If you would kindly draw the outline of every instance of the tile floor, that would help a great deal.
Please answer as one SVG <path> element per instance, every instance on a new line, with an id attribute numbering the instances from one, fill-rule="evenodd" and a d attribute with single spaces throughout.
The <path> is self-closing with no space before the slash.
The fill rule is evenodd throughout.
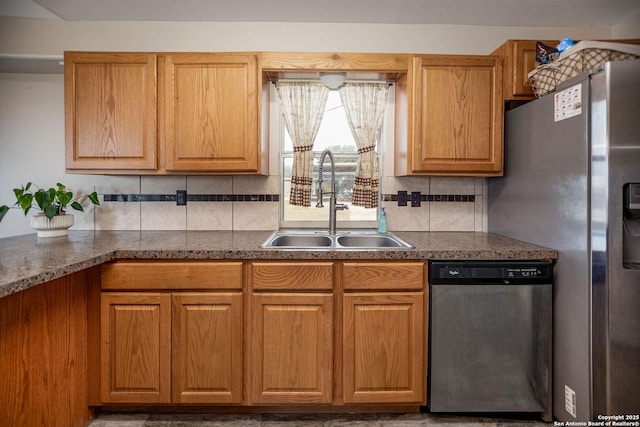
<path id="1" fill-rule="evenodd" d="M 214 414 L 102 414 L 90 423 L 89 427 L 437 427 L 547 427 L 552 424 L 543 422 L 534 415 L 520 417 L 516 415 L 503 417 L 485 416 L 478 417 L 421 413 L 411 414 L 281 414 L 242 414 L 238 415 Z"/>

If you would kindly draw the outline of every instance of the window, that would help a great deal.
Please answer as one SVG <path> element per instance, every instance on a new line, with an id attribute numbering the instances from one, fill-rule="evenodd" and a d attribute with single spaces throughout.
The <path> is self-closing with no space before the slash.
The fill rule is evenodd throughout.
<path id="1" fill-rule="evenodd" d="M 370 228 L 375 227 L 377 216 L 377 209 L 369 209 L 351 205 L 351 196 L 353 188 L 357 158 L 357 151 L 338 91 L 333 89 L 329 94 L 326 108 L 320 128 L 314 144 L 314 188 L 312 192 L 312 207 L 293 206 L 289 204 L 290 187 L 293 158 L 293 143 L 281 118 L 281 148 L 282 174 L 281 223 L 281 227 L 325 227 L 329 217 L 329 195 L 325 195 L 324 208 L 316 208 L 316 190 L 320 153 L 327 148 L 332 151 L 336 165 L 336 176 L 337 202 L 348 204 L 348 209 L 337 212 L 338 227 L 347 228 Z M 327 157 L 324 166 L 324 191 L 330 191 L 330 176 L 331 170 L 330 163 Z M 377 144 L 378 160 L 380 164 L 380 148 L 382 144 L 379 140 Z"/>

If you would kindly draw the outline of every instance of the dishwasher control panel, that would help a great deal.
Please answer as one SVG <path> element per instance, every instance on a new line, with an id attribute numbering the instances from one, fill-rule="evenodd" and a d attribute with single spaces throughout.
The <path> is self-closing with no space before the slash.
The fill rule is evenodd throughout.
<path id="1" fill-rule="evenodd" d="M 469 261 L 452 260 L 450 261 L 431 261 L 429 265 L 429 281 L 433 284 L 442 284 L 446 283 L 455 284 L 504 283 L 514 284 L 523 283 L 529 284 L 534 283 L 552 283 L 553 277 L 553 263 L 542 261 Z"/>

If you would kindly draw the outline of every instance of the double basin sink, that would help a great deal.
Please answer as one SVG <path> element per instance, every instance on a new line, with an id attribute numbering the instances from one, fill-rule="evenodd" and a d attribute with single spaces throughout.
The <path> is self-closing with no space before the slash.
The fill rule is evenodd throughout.
<path id="1" fill-rule="evenodd" d="M 313 249 L 311 250 L 332 249 L 352 250 L 359 249 L 377 250 L 400 249 L 412 249 L 414 247 L 391 233 L 380 234 L 373 231 L 341 231 L 332 236 L 327 231 L 300 230 L 280 230 L 275 232 L 263 243 L 262 248 L 292 249 Z"/>

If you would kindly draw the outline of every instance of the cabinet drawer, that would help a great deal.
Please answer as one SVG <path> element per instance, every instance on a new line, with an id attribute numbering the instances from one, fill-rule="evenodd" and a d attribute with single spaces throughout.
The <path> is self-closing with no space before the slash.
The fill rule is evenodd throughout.
<path id="1" fill-rule="evenodd" d="M 401 263 L 359 262 L 345 262 L 343 268 L 343 275 L 344 281 L 343 285 L 345 290 L 375 290 L 414 289 L 419 290 L 423 289 L 425 281 L 425 264 L 421 262 Z"/>
<path id="2" fill-rule="evenodd" d="M 102 265 L 102 289 L 114 290 L 120 289 L 242 289 L 243 279 L 243 264 L 239 261 L 228 262 L 172 261 L 120 261 Z"/>
<path id="3" fill-rule="evenodd" d="M 309 263 L 287 262 L 255 262 L 250 265 L 250 275 L 254 290 L 291 290 L 295 289 L 302 290 L 332 290 L 333 286 L 333 279 L 334 263 L 330 262 Z"/>

